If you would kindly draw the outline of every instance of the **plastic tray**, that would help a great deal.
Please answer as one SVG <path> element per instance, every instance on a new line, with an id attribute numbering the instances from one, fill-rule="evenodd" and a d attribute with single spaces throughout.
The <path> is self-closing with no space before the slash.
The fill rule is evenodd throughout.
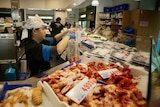
<path id="1" fill-rule="evenodd" d="M 0 99 L 3 100 L 7 91 L 10 90 L 17 89 L 15 88 L 28 87 L 32 87 L 32 85 L 30 84 L 18 84 L 8 85 L 8 84 L 6 81 L 3 86 L 2 92 L 0 94 Z M 58 106 L 53 106 L 53 104 L 51 104 L 51 103 L 48 99 L 48 98 L 44 92 L 42 92 L 42 96 L 43 100 L 42 104 L 41 104 L 35 107 L 56 107 Z M 28 100 L 29 105 L 27 106 L 32 107 L 35 106 L 30 102 L 31 100 L 31 95 L 30 98 Z M 16 104 L 16 105 L 13 106 L 15 107 L 23 107 L 25 106 L 21 105 Z"/>
<path id="2" fill-rule="evenodd" d="M 148 57 L 150 57 L 149 53 L 145 52 L 139 52 L 132 57 L 132 62 L 143 66 L 149 66 L 149 62 L 150 58 Z"/>
<path id="3" fill-rule="evenodd" d="M 85 46 L 90 49 L 93 49 L 95 47 L 89 44 L 84 41 L 81 41 L 81 43 Z"/>
<path id="4" fill-rule="evenodd" d="M 4 99 L 5 95 L 8 90 L 12 90 L 18 88 L 26 86 L 28 87 L 32 87 L 32 84 L 17 84 L 9 85 L 6 81 L 3 86 L 2 90 L 0 94 L 0 101 Z"/>
<path id="5" fill-rule="evenodd" d="M 88 37 L 89 40 L 96 43 L 100 43 L 105 41 L 108 40 L 104 37 L 100 35 L 94 34 L 90 35 Z"/>
<path id="6" fill-rule="evenodd" d="M 44 82 L 43 83 L 40 81 L 37 83 L 42 86 L 45 93 L 47 97 L 53 106 L 54 107 L 70 107 L 67 103 L 60 101 L 56 94 L 55 93 L 49 85 L 48 83 Z"/>

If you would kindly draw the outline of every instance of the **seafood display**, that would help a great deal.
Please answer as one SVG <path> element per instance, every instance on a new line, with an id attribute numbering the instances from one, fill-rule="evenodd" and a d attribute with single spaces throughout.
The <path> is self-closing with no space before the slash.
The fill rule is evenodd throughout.
<path id="1" fill-rule="evenodd" d="M 56 95 L 61 102 L 63 102 L 67 103 L 68 107 L 140 107 L 146 105 L 146 100 L 144 100 L 144 96 L 142 95 L 142 91 L 136 87 L 139 82 L 135 76 L 131 74 L 131 69 L 126 67 L 121 67 L 113 63 L 105 64 L 102 62 L 91 61 L 85 64 L 83 63 L 76 63 L 63 70 L 58 70 L 51 74 L 46 77 L 45 77 L 40 80 L 42 84 L 47 83 L 52 90 Z M 75 87 L 81 83 L 86 77 L 89 81 L 83 84 L 86 84 L 82 86 L 78 88 L 76 88 L 77 90 L 76 92 Z M 69 92 L 73 96 L 80 100 L 79 101 L 78 103 L 73 99 L 75 98 L 68 97 Z M 81 90 L 85 91 L 91 89 L 91 92 L 87 93 L 87 94 L 82 92 Z"/>
<path id="2" fill-rule="evenodd" d="M 7 91 L 5 99 L 4 99 L 0 105 L 2 106 L 0 107 L 16 107 L 14 106 L 28 107 L 34 104 L 31 104 L 33 103 L 28 101 L 30 100 L 32 95 L 34 95 L 34 91 L 33 93 L 34 88 L 30 87 L 20 87 L 22 88 L 18 88 L 11 90 Z M 38 105 L 42 103 L 42 102 L 38 104 L 36 105 Z M 42 97 L 42 96 L 43 95 L 39 96 Z"/>
<path id="3" fill-rule="evenodd" d="M 32 103 L 35 105 L 40 105 L 42 102 L 42 87 L 35 87 L 37 88 L 33 88 L 32 97 Z"/>
<path id="4" fill-rule="evenodd" d="M 10 90 L 8 90 L 6 91 L 4 99 L 0 101 L 0 107 L 47 107 L 45 106 L 49 107 L 52 107 L 51 103 L 49 102 L 47 97 L 45 95 L 42 90 L 42 87 L 41 86 L 35 87 L 30 87 L 24 86 L 22 87 L 14 88 Z M 16 86 L 16 85 L 18 86 L 19 84 L 14 85 Z"/>

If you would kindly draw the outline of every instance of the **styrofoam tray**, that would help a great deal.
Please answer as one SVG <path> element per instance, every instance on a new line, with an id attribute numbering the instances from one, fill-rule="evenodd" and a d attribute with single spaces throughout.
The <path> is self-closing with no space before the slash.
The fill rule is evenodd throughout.
<path id="1" fill-rule="evenodd" d="M 146 52 L 138 52 L 134 54 L 132 58 L 132 62 L 134 63 L 138 63 L 137 64 L 145 66 L 149 66 L 150 56 L 150 54 Z"/>
<path id="2" fill-rule="evenodd" d="M 44 81 L 43 83 L 40 81 L 38 81 L 38 85 L 41 85 L 43 88 L 44 92 L 46 95 L 49 101 L 52 105 L 52 107 L 70 107 L 67 103 L 60 101 L 56 94 L 55 93 L 49 85 L 48 83 Z M 46 107 L 45 105 L 44 107 Z"/>
<path id="3" fill-rule="evenodd" d="M 9 88 L 10 86 L 10 90 L 7 90 L 6 93 L 9 91 L 11 92 L 15 92 L 16 90 L 20 88 L 21 89 L 26 88 L 26 90 L 22 90 L 20 91 L 25 93 L 24 94 L 28 96 L 28 101 L 27 99 L 28 105 L 30 107 L 34 107 L 36 106 L 33 105 L 31 101 L 32 97 L 31 98 L 32 94 L 32 90 L 29 89 L 31 88 L 26 85 L 27 86 L 24 85 L 23 87 L 21 84 L 17 84 L 15 85 L 10 85 Z M 42 104 L 41 104 L 37 106 L 35 107 L 48 107 L 53 107 L 51 103 L 48 99 L 48 98 L 44 92 L 42 92 Z M 24 107 L 26 106 L 22 103 L 15 103 L 13 107 Z M 8 105 L 7 105 L 7 107 L 12 107 Z M 12 90 L 11 88 L 12 86 L 13 88 Z M 0 105 L 1 107 L 1 102 Z"/>
<path id="4" fill-rule="evenodd" d="M 111 53 L 111 57 L 116 58 L 120 60 L 130 62 L 132 60 L 133 54 L 126 51 L 121 50 L 119 51 L 112 51 Z"/>
<path id="5" fill-rule="evenodd" d="M 90 41 L 95 42 L 102 42 L 108 40 L 104 37 L 96 34 L 91 34 L 93 35 L 89 35 L 88 38 Z"/>
<path id="6" fill-rule="evenodd" d="M 138 83 L 136 86 L 142 93 L 142 96 L 145 98 L 147 98 L 148 84 L 148 72 L 143 68 L 145 67 L 139 67 L 132 65 L 130 66 L 131 72 L 131 74 L 135 77 L 139 79 L 136 81 L 141 81 L 139 82 Z"/>
<path id="7" fill-rule="evenodd" d="M 147 97 L 148 81 L 147 83 L 148 79 L 148 72 L 146 72 L 146 70 L 140 67 L 132 66 L 128 67 L 131 69 L 131 72 L 133 76 L 137 78 L 137 81 L 141 81 L 137 84 L 137 88 L 142 92 L 142 96 L 145 98 L 147 98 Z M 44 81 L 43 84 L 40 80 L 38 83 L 39 86 L 40 84 L 43 88 L 44 92 L 48 98 L 51 103 L 52 103 L 53 107 L 70 107 L 70 105 L 69 105 L 65 102 L 60 101 L 60 100 L 56 94 L 53 90 L 49 85 L 48 83 Z M 83 58 L 81 59 L 83 59 L 82 62 L 82 63 L 86 63 L 90 61 L 102 61 L 98 58 L 94 57 L 86 58 L 87 57 Z"/>
<path id="8" fill-rule="evenodd" d="M 43 83 L 40 81 L 38 81 L 37 85 L 40 86 L 42 86 L 44 92 L 50 102 L 51 102 L 52 106 L 53 107 L 71 107 L 65 102 L 60 101 L 60 100 L 56 94 L 53 90 L 49 85 L 48 83 L 44 81 Z M 88 63 L 90 61 L 98 61 L 96 62 L 101 61 L 100 59 L 93 56 L 89 57 L 81 56 L 81 59 L 84 59 L 80 62 L 85 64 Z"/>

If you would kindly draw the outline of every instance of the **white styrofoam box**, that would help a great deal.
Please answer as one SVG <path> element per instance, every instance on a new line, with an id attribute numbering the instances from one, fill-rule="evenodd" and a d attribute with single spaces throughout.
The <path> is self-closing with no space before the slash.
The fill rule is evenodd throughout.
<path id="1" fill-rule="evenodd" d="M 139 67 L 132 65 L 129 66 L 130 70 L 131 68 L 131 74 L 138 79 L 135 79 L 135 81 L 139 81 L 137 85 L 137 88 L 142 92 L 142 96 L 145 98 L 147 98 L 148 81 L 148 73 L 143 67 Z M 53 90 L 49 85 L 48 83 L 44 81 L 43 84 L 40 80 L 38 83 L 39 86 L 40 84 L 43 88 L 44 92 L 51 103 L 52 103 L 53 107 L 70 107 L 70 105 L 69 105 L 65 102 L 60 101 L 60 100 L 56 94 Z M 102 63 L 102 60 L 98 58 L 94 57 L 93 56 L 88 58 L 84 56 L 81 56 L 82 62 L 80 63 L 88 64 L 86 63 L 94 61 L 98 62 L 101 61 Z"/>
<path id="2" fill-rule="evenodd" d="M 31 107 L 35 107 L 35 105 L 33 105 L 32 100 L 32 90 L 33 92 L 32 87 L 29 87 L 25 86 L 23 87 L 19 87 L 8 90 L 7 91 L 5 94 L 5 100 L 7 101 L 7 98 L 6 97 L 8 93 L 13 93 L 19 90 L 21 92 L 29 98 L 27 98 L 28 106 Z M 37 107 L 53 107 L 51 103 L 48 99 L 48 95 L 47 97 L 46 95 L 43 91 L 42 93 L 42 103 L 41 104 L 36 106 Z M 18 103 L 14 102 L 16 103 L 12 106 L 17 107 L 25 107 L 25 106 L 24 102 L 20 103 L 16 102 Z M 3 106 L 8 107 L 12 107 L 7 104 L 5 105 L 3 105 Z M 12 98 L 11 96 L 13 96 L 12 94 L 8 99 L 10 99 L 10 100 L 14 98 L 15 97 Z M 2 106 L 2 102 L 3 102 L 3 100 L 0 104 L 0 107 Z M 18 85 L 20 84 L 15 84 Z"/>
<path id="3" fill-rule="evenodd" d="M 60 101 L 56 94 L 55 93 L 52 89 L 48 84 L 47 82 L 43 82 L 43 87 L 44 85 L 43 89 L 51 103 L 52 103 L 53 107 L 70 107 L 67 103 Z"/>
<path id="4" fill-rule="evenodd" d="M 148 85 L 148 81 L 149 73 L 143 68 L 145 67 L 139 67 L 132 65 L 131 64 L 129 68 L 131 69 L 131 73 L 134 77 L 138 78 L 138 82 L 139 81 L 137 85 L 135 86 L 142 92 L 142 96 L 145 98 L 147 98 Z"/>
<path id="5" fill-rule="evenodd" d="M 38 81 L 38 85 L 42 86 L 43 88 L 43 90 L 49 101 L 52 105 L 52 107 L 70 107 L 67 103 L 60 101 L 58 97 L 54 91 L 52 89 L 47 82 L 44 81 L 43 83 L 40 81 Z"/>

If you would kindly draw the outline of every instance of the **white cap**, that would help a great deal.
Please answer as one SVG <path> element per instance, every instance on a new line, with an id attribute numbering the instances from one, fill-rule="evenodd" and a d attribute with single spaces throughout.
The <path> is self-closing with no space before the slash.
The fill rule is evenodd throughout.
<path id="1" fill-rule="evenodd" d="M 36 15 L 28 19 L 27 20 L 24 26 L 24 31 L 23 29 L 21 40 L 27 38 L 28 38 L 28 33 L 27 29 L 34 29 L 39 28 L 45 25 L 44 23 L 38 15 L 36 13 Z"/>

